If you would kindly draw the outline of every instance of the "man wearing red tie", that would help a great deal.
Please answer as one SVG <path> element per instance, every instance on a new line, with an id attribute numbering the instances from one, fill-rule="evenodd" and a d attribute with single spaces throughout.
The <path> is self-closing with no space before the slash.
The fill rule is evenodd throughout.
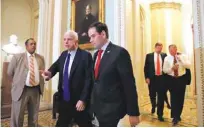
<path id="1" fill-rule="evenodd" d="M 164 60 L 165 56 L 166 58 L 166 53 L 162 53 L 162 47 L 163 47 L 161 43 L 156 43 L 155 46 L 155 52 L 147 54 L 146 57 L 144 69 L 145 79 L 147 84 L 148 84 L 150 100 L 151 100 L 152 108 L 151 112 L 152 114 L 155 113 L 155 109 L 157 104 L 157 113 L 159 121 L 164 121 L 163 116 L 164 102 L 165 100 L 169 109 L 170 107 L 166 93 L 167 91 L 167 87 L 164 83 L 164 81 L 165 77 L 162 69 Z M 157 97 L 157 103 L 156 102 L 156 95 Z"/>
<path id="2" fill-rule="evenodd" d="M 180 120 L 181 122 L 181 115 L 183 108 L 185 93 L 186 86 L 190 78 L 188 78 L 186 77 L 187 69 L 190 69 L 190 62 L 185 54 L 177 53 L 177 49 L 176 45 L 170 45 L 169 48 L 170 55 L 167 56 L 164 61 L 163 71 L 166 73 L 167 73 L 167 81 L 169 88 L 171 96 L 171 105 L 172 107 L 171 116 L 173 119 L 172 124 L 173 122 L 173 126 L 177 125 Z"/>
<path id="3" fill-rule="evenodd" d="M 116 127 L 120 119 L 122 118 L 127 114 L 129 115 L 129 119 L 131 126 L 136 126 L 139 122 L 139 115 L 140 115 L 138 106 L 137 93 L 135 83 L 130 56 L 127 50 L 121 47 L 115 45 L 111 43 L 108 39 L 109 36 L 108 31 L 106 24 L 100 22 L 96 22 L 91 25 L 88 32 L 90 39 L 90 41 L 98 51 L 94 55 L 94 60 L 95 64 L 94 69 L 95 80 L 94 81 L 94 85 L 91 98 L 91 107 L 94 114 L 99 122 L 99 127 Z"/>

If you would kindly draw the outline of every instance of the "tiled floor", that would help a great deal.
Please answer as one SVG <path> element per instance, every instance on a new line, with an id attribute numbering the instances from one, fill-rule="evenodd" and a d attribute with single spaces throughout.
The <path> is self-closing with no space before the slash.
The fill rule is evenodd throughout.
<path id="1" fill-rule="evenodd" d="M 154 127 L 155 126 L 168 127 L 172 126 L 171 123 L 170 114 L 170 110 L 165 107 L 164 112 L 164 114 L 165 122 L 161 122 L 157 120 L 157 118 L 156 114 L 152 115 L 151 113 L 150 115 L 151 106 L 149 102 L 144 102 L 144 104 L 141 104 L 140 107 L 141 114 L 140 119 L 141 121 L 139 125 L 137 126 L 143 126 L 147 127 L 150 126 Z M 197 117 L 195 100 L 191 99 L 186 99 L 182 116 L 182 120 L 179 124 L 178 126 L 189 126 L 194 127 L 192 126 L 197 126 Z M 48 111 L 43 111 L 39 113 L 39 123 L 38 121 L 39 126 L 45 126 L 50 127 L 55 126 L 56 120 L 53 120 L 52 117 L 52 111 L 50 110 L 46 110 Z M 128 116 L 124 117 L 119 123 L 118 126 L 129 126 Z M 10 126 L 9 124 L 9 120 L 11 119 L 2 119 L 1 122 L 1 126 L 6 127 Z M 27 126 L 27 115 L 25 115 L 25 117 L 24 126 Z"/>

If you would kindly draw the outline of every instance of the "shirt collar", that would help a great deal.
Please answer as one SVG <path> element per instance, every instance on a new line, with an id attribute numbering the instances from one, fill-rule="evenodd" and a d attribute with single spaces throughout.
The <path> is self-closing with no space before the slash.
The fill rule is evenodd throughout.
<path id="1" fill-rule="evenodd" d="M 182 55 L 180 54 L 176 54 L 175 57 Z M 174 58 L 174 56 L 170 54 L 170 56 Z"/>
<path id="2" fill-rule="evenodd" d="M 75 56 L 76 53 L 78 48 L 77 48 L 74 50 L 68 51 L 68 52 L 72 57 Z"/>
<path id="3" fill-rule="evenodd" d="M 27 57 L 30 57 L 32 54 L 34 58 L 35 57 L 35 53 L 31 54 L 28 52 L 27 53 Z"/>
<path id="4" fill-rule="evenodd" d="M 155 51 L 154 54 L 158 55 L 157 51 L 156 53 Z M 161 55 L 161 52 L 158 54 Z"/>
<path id="5" fill-rule="evenodd" d="M 108 43 L 105 43 L 101 49 L 101 50 L 105 51 L 108 46 L 110 43 L 109 39 L 107 42 Z"/>

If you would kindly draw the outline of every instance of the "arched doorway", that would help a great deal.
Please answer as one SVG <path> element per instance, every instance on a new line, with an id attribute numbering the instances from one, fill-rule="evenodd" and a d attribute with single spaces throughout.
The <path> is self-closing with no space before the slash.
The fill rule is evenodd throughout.
<path id="1" fill-rule="evenodd" d="M 2 26 L 4 31 L 2 31 L 2 45 L 9 43 L 8 39 L 10 34 L 14 34 L 18 37 L 17 43 L 25 52 L 25 48 L 24 44 L 25 40 L 31 37 L 37 38 L 36 37 L 36 32 L 38 28 L 38 15 L 39 5 L 38 1 L 34 0 L 21 0 L 17 1 L 7 0 L 2 0 Z M 4 70 L 3 71 L 1 83 L 1 118 L 3 118 L 10 117 L 11 107 L 11 83 L 8 79 L 7 74 L 7 68 L 10 61 L 6 61 L 2 58 L 3 67 L 0 67 Z M 3 53 L 1 57 L 4 58 L 8 56 Z"/>

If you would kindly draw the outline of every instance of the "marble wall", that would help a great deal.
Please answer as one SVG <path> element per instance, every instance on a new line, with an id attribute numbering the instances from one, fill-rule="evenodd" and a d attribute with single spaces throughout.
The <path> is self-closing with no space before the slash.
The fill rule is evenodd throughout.
<path id="1" fill-rule="evenodd" d="M 193 0 L 193 9 L 194 31 L 194 41 L 195 59 L 195 69 L 196 75 L 195 73 L 196 78 L 197 96 L 197 104 L 198 122 L 198 126 L 204 126 L 204 14 L 204 1 L 202 0 Z"/>

